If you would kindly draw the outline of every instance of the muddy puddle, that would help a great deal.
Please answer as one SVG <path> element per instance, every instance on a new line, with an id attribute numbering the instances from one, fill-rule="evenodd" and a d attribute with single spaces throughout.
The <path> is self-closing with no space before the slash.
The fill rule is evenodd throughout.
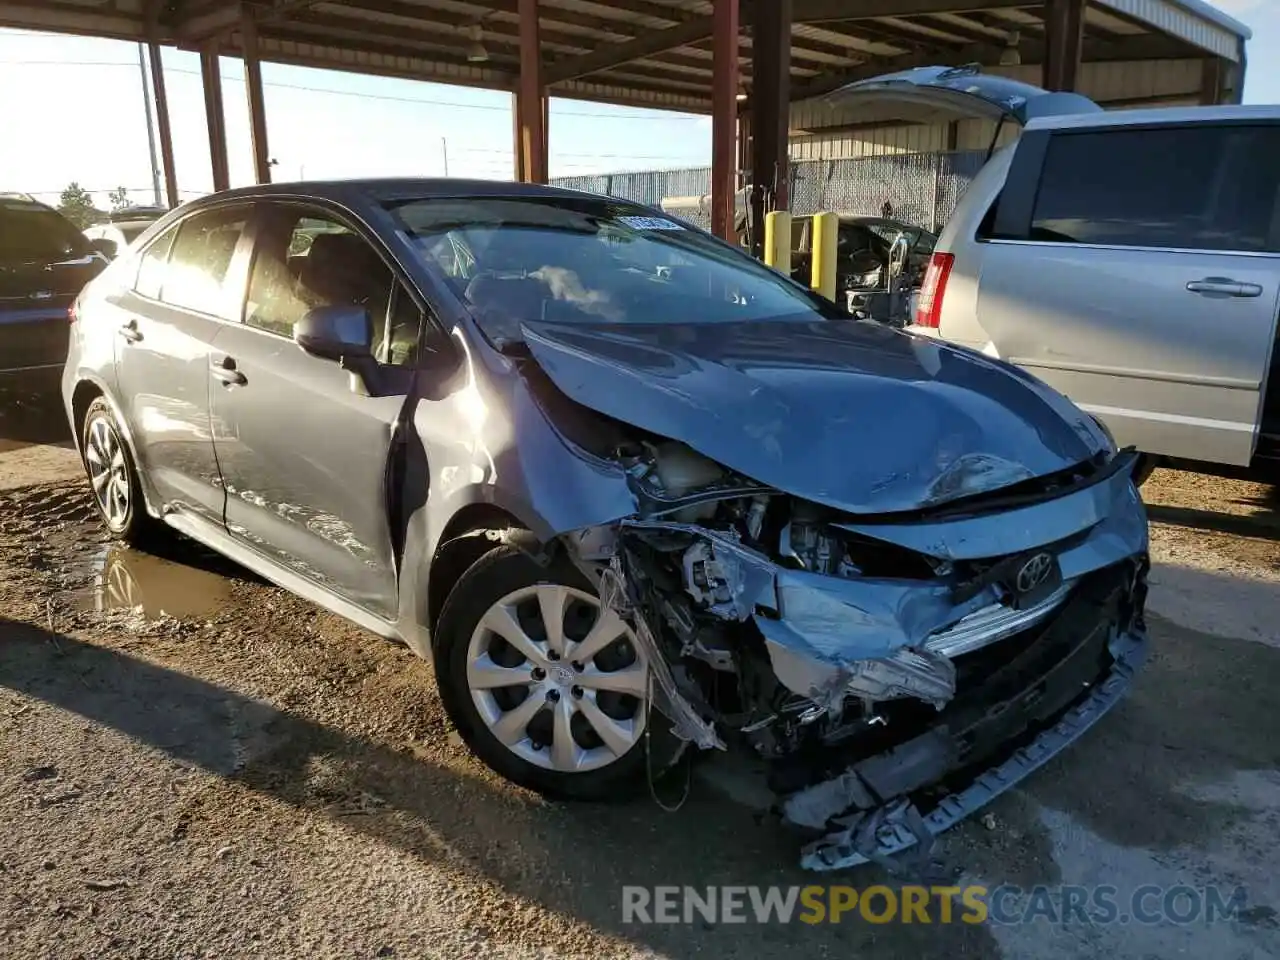
<path id="1" fill-rule="evenodd" d="M 92 581 L 88 588 L 78 592 L 76 607 L 87 612 L 106 612 L 123 609 L 138 610 L 147 618 L 208 616 L 216 612 L 229 595 L 229 582 L 218 574 L 151 555 L 116 544 L 107 544 L 91 559 Z"/>

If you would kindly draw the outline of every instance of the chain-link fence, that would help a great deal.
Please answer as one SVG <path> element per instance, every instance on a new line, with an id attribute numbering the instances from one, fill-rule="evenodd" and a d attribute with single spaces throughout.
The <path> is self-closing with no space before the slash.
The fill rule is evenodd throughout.
<path id="1" fill-rule="evenodd" d="M 828 161 L 798 161 L 791 164 L 791 212 L 801 215 L 827 211 L 858 215 L 887 216 L 936 231 L 947 221 L 963 193 L 986 159 L 983 151 L 892 155 Z M 658 207 L 664 197 L 701 196 L 710 192 L 711 172 L 709 168 L 688 169 L 555 178 L 556 185 L 632 200 Z M 686 218 L 708 227 L 705 216 L 685 214 Z"/>

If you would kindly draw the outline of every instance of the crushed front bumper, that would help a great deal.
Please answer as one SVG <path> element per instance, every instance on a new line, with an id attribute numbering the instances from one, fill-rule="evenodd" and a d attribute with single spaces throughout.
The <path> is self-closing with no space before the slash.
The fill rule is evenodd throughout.
<path id="1" fill-rule="evenodd" d="M 923 733 L 885 752 L 854 763 L 840 775 L 791 794 L 783 802 L 784 817 L 795 825 L 830 831 L 803 849 L 801 865 L 814 870 L 834 870 L 873 861 L 894 869 L 913 846 L 924 860 L 933 838 L 1025 778 L 1080 737 L 1122 698 L 1147 651 L 1141 609 L 1146 589 L 1141 566 L 1134 577 L 1122 568 L 1092 577 L 1047 627 L 1005 641 L 1015 647 L 1014 659 L 968 690 L 961 689 L 955 699 Z"/>

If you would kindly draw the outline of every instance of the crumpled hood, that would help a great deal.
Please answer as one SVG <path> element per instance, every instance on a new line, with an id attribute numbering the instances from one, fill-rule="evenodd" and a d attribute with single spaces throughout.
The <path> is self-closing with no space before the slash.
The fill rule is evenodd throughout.
<path id="1" fill-rule="evenodd" d="M 1096 455 L 1108 443 L 1093 420 L 1045 385 L 1009 365 L 928 339 L 906 335 L 870 321 L 812 321 L 715 324 L 525 324 L 523 333 L 534 358 L 560 390 L 578 403 L 633 426 L 679 441 L 740 474 L 806 500 L 855 513 L 879 513 L 917 509 L 1062 470 Z"/>

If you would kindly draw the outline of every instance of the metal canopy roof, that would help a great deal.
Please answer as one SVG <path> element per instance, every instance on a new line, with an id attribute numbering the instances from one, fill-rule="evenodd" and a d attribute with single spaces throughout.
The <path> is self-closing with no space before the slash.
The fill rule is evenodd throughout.
<path id="1" fill-rule="evenodd" d="M 269 61 L 501 89 L 515 89 L 518 75 L 518 0 L 245 0 L 257 26 L 259 56 Z M 923 64 L 997 63 L 1015 33 L 1022 63 L 1041 64 L 1045 54 L 1044 4 L 1015 0 L 793 0 L 791 62 L 792 99 L 822 94 L 855 79 Z M 554 96 L 702 112 L 710 111 L 712 17 L 710 0 L 540 0 L 540 31 L 545 80 Z M 149 39 L 148 23 L 160 42 L 194 49 L 218 38 L 223 53 L 238 54 L 241 0 L 0 0 L 0 25 L 135 40 Z M 1095 0 L 1086 10 L 1083 61 L 1132 61 L 1213 56 L 1239 62 L 1247 29 L 1199 0 Z M 751 35 L 744 29 L 740 49 L 745 93 L 750 94 Z M 474 63 L 466 56 L 478 23 L 489 59 Z M 742 0 L 744 28 L 751 24 L 752 0 Z"/>

